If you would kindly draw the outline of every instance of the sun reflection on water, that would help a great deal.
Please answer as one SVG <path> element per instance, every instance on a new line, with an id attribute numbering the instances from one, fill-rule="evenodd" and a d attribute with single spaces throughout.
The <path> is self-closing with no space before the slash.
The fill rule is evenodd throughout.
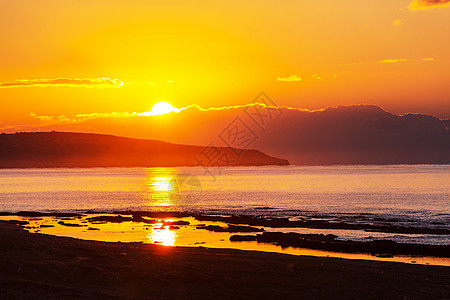
<path id="1" fill-rule="evenodd" d="M 174 178 L 169 177 L 165 176 L 167 177 L 155 177 L 153 178 L 152 187 L 155 191 L 166 191 L 166 192 L 174 190 L 174 185 L 173 187 L 172 180 Z"/>
<path id="2" fill-rule="evenodd" d="M 156 209 L 167 209 L 171 207 L 191 205 L 200 197 L 202 190 L 202 186 L 200 180 L 194 175 L 190 173 L 181 172 L 175 168 L 149 168 L 146 180 L 144 196 L 146 205 L 154 207 Z"/>
<path id="3" fill-rule="evenodd" d="M 160 244 L 166 246 L 174 246 L 177 236 L 176 232 L 171 230 L 170 230 L 167 225 L 165 228 L 154 228 L 152 232 L 150 233 L 148 237 L 150 241 L 151 242 L 155 244 Z"/>
<path id="4" fill-rule="evenodd" d="M 147 198 L 152 201 L 148 205 L 155 206 L 162 206 L 166 207 L 169 206 L 176 205 L 179 197 L 178 184 L 177 185 L 176 171 L 172 168 L 157 168 L 155 169 L 151 169 L 148 176 L 147 185 L 147 191 L 148 193 Z"/>

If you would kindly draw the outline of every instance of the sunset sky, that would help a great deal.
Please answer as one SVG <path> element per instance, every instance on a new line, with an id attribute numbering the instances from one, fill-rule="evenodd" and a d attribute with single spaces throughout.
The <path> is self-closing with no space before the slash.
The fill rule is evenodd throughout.
<path id="1" fill-rule="evenodd" d="M 99 0 L 85 1 L 15 0 L 0 2 L 0 131 L 34 130 L 49 119 L 63 121 L 73 115 L 148 112 L 156 102 L 166 101 L 179 108 L 194 104 L 205 108 L 248 104 L 263 90 L 279 105 L 315 110 L 332 106 L 365 103 L 379 105 L 389 112 L 400 114 L 411 112 L 432 114 L 440 118 L 450 118 L 450 0 L 388 0 L 366 1 L 357 0 L 273 1 L 175 1 Z"/>

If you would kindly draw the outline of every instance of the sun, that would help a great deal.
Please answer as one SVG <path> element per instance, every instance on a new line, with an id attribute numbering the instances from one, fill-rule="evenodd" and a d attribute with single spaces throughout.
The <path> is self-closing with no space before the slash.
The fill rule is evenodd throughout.
<path id="1" fill-rule="evenodd" d="M 151 107 L 150 115 L 161 115 L 166 114 L 172 112 L 179 112 L 180 110 L 174 107 L 169 103 L 164 101 L 160 101 L 153 105 L 152 109 Z"/>

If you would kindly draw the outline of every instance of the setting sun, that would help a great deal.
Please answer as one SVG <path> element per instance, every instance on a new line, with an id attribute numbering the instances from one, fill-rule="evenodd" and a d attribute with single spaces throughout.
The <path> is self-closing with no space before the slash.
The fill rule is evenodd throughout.
<path id="1" fill-rule="evenodd" d="M 174 107 L 169 103 L 164 101 L 161 101 L 153 105 L 152 109 L 151 107 L 150 115 L 161 115 L 166 114 L 172 112 L 178 112 L 181 110 Z"/>

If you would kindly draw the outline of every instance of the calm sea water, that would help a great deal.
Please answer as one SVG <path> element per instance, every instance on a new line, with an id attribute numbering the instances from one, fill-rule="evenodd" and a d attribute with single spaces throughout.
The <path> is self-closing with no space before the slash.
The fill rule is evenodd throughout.
<path id="1" fill-rule="evenodd" d="M 390 165 L 386 166 L 342 166 L 308 167 L 290 166 L 276 167 L 236 167 L 219 170 L 212 169 L 206 170 L 200 167 L 188 168 L 102 168 L 80 169 L 10 169 L 0 170 L 0 211 L 60 211 L 68 212 L 138 210 L 194 211 L 221 214 L 241 214 L 314 218 L 355 222 L 404 224 L 414 226 L 449 228 L 450 220 L 450 165 Z M 450 242 L 448 236 L 427 236 L 431 240 L 439 240 L 441 244 Z"/>

